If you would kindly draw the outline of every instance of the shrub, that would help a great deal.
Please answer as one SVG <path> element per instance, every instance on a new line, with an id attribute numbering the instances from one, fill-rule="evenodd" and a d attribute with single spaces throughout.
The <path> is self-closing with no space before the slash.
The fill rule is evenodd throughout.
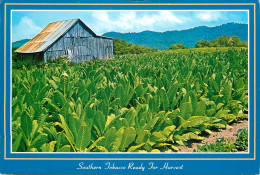
<path id="1" fill-rule="evenodd" d="M 236 135 L 237 137 L 235 142 L 233 143 L 226 141 L 223 136 L 220 140 L 219 138 L 215 143 L 207 144 L 206 142 L 206 144 L 202 146 L 198 145 L 197 148 L 197 152 L 232 152 L 243 151 L 247 149 L 248 147 L 248 130 L 244 128 L 245 129 L 240 129 L 238 130 Z M 193 151 L 196 152 L 196 150 Z"/>
<path id="2" fill-rule="evenodd" d="M 169 50 L 174 50 L 181 49 L 185 49 L 186 47 L 186 46 L 180 43 L 176 44 L 174 44 L 170 46 Z"/>
<path id="3" fill-rule="evenodd" d="M 237 149 L 240 151 L 246 150 L 248 147 L 248 130 L 244 129 L 239 129 L 236 136 L 237 136 L 236 142 L 234 143 Z"/>

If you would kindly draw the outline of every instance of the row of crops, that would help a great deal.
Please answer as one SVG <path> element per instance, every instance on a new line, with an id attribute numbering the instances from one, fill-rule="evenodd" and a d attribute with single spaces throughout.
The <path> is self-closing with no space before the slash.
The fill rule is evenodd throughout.
<path id="1" fill-rule="evenodd" d="M 34 67 L 30 69 L 13 70 L 12 77 L 12 151 L 16 152 L 153 152 L 178 151 L 178 146 L 197 140 L 203 140 L 205 134 L 209 134 L 214 130 L 227 127 L 226 125 L 238 120 L 246 119 L 248 110 L 248 59 L 247 50 L 235 51 L 230 50 L 226 52 L 198 53 L 189 52 L 184 54 L 170 53 L 159 53 L 121 56 L 108 61 L 97 60 L 69 66 L 66 62 L 59 64 L 46 64 L 44 68 Z"/>

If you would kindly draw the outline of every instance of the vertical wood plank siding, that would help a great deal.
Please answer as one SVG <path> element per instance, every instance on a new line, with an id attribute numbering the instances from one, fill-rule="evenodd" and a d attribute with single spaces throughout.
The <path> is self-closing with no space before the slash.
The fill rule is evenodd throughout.
<path id="1" fill-rule="evenodd" d="M 92 34 L 83 27 L 82 23 L 78 22 L 73 26 L 73 27 L 54 43 L 44 52 L 44 61 L 46 62 L 50 59 L 52 60 L 64 55 L 72 59 L 70 60 L 78 63 L 84 61 L 88 61 L 94 58 L 103 59 L 113 58 L 113 41 L 114 40 L 105 38 L 92 36 Z"/>

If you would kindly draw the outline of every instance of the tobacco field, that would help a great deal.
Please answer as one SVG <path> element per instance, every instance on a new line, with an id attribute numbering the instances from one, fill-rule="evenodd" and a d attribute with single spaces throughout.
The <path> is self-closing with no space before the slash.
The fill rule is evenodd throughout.
<path id="1" fill-rule="evenodd" d="M 199 53 L 194 52 L 180 53 L 158 53 L 116 56 L 113 60 L 95 60 L 78 64 L 70 64 L 65 61 L 61 63 L 49 63 L 42 67 L 35 67 L 12 70 L 12 152 L 177 152 L 180 145 L 185 145 L 190 142 L 203 140 L 205 135 L 226 127 L 230 123 L 248 118 L 248 54 L 246 49 L 236 50 L 230 50 L 223 52 Z"/>

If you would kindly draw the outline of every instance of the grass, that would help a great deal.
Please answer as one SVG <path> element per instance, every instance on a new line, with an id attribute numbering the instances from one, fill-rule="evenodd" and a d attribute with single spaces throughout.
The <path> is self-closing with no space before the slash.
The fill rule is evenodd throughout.
<path id="1" fill-rule="evenodd" d="M 237 137 L 236 141 L 232 143 L 224 139 L 224 137 L 223 137 L 219 139 L 214 143 L 209 144 L 207 143 L 204 145 L 203 146 L 197 145 L 197 151 L 195 149 L 194 152 L 232 152 L 244 151 L 248 149 L 248 130 L 244 128 L 245 129 L 239 129 L 236 135 Z"/>

